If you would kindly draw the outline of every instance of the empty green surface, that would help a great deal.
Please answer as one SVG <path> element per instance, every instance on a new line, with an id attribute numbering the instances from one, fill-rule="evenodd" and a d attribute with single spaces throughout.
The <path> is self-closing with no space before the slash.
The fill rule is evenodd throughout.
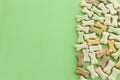
<path id="1" fill-rule="evenodd" d="M 75 30 L 76 28 L 76 24 L 77 24 L 74 19 L 74 18 L 77 14 L 81 14 L 79 4 L 80 0 L 0 0 L 0 80 L 78 80 L 79 75 L 78 77 L 75 73 L 76 66 L 77 62 L 75 55 L 77 54 L 74 49 L 74 45 L 76 44 L 77 37 L 77 34 Z M 97 79 L 95 80 L 99 80 L 101 79 Z"/>

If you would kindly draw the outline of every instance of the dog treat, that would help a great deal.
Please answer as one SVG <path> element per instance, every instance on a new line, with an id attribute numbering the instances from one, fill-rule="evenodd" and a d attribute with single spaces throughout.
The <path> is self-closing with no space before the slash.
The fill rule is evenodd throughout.
<path id="1" fill-rule="evenodd" d="M 89 53 L 90 58 L 91 60 L 91 64 L 97 64 L 98 62 L 96 58 L 96 54 L 93 52 L 91 53 Z"/>
<path id="2" fill-rule="evenodd" d="M 102 70 L 99 66 L 95 71 L 98 73 L 101 78 L 101 80 L 106 80 L 107 77 L 108 79 L 108 75 L 102 71 Z"/>
<path id="3" fill-rule="evenodd" d="M 107 32 L 102 32 L 102 39 L 100 41 L 101 43 L 106 44 L 107 44 L 108 40 L 109 33 Z"/>
<path id="4" fill-rule="evenodd" d="M 98 66 L 102 68 L 106 67 L 105 66 L 109 60 L 109 58 L 108 57 L 104 55 L 102 60 L 100 60 L 102 61 L 98 63 Z"/>
<path id="5" fill-rule="evenodd" d="M 120 49 L 120 42 L 115 42 L 115 44 L 116 48 Z"/>
<path id="6" fill-rule="evenodd" d="M 86 79 L 82 76 L 81 75 L 79 80 L 88 80 Z"/>
<path id="7" fill-rule="evenodd" d="M 100 16 L 102 14 L 102 10 L 100 10 L 96 7 L 94 5 L 91 9 L 91 11 L 95 13 Z"/>
<path id="8" fill-rule="evenodd" d="M 95 25 L 95 27 L 97 27 L 103 30 L 104 31 L 106 31 L 107 28 L 108 27 L 102 24 L 98 21 L 97 21 Z"/>
<path id="9" fill-rule="evenodd" d="M 85 7 L 84 7 L 82 11 L 84 13 L 85 13 L 90 17 L 92 17 L 93 13 L 93 12 L 89 10 Z"/>
<path id="10" fill-rule="evenodd" d="M 84 14 L 86 15 L 78 16 L 75 17 L 77 22 L 81 22 L 83 20 L 89 20 L 88 15 Z"/>
<path id="11" fill-rule="evenodd" d="M 107 66 L 102 70 L 108 74 L 110 74 L 111 70 L 115 65 L 115 63 L 113 61 L 109 60 Z"/>
<path id="12" fill-rule="evenodd" d="M 90 52 L 98 51 L 102 51 L 102 47 L 99 43 L 99 45 L 91 46 L 89 46 L 89 48 Z"/>
<path id="13" fill-rule="evenodd" d="M 89 27 L 82 27 L 81 25 L 77 25 L 77 31 L 83 32 L 82 31 L 86 33 L 90 32 L 89 31 Z"/>
<path id="14" fill-rule="evenodd" d="M 118 11 L 118 20 L 120 20 L 120 8 Z"/>
<path id="15" fill-rule="evenodd" d="M 120 69 L 120 58 L 119 56 L 119 60 L 115 66 L 117 66 L 115 67 Z"/>
<path id="16" fill-rule="evenodd" d="M 100 40 L 97 38 L 95 39 L 89 39 L 88 38 L 87 43 L 90 47 L 90 45 L 98 44 L 96 45 L 100 44 Z"/>
<path id="17" fill-rule="evenodd" d="M 113 68 L 112 72 L 108 79 L 111 80 L 116 80 L 117 75 L 120 74 L 120 70 L 115 68 Z"/>
<path id="18" fill-rule="evenodd" d="M 84 49 L 82 50 L 84 57 L 83 61 L 84 59 L 84 62 L 90 62 L 89 53 L 89 49 Z"/>
<path id="19" fill-rule="evenodd" d="M 115 59 L 119 59 L 118 58 L 120 55 L 120 49 L 115 53 L 114 52 L 111 56 Z"/>
<path id="20" fill-rule="evenodd" d="M 109 51 L 110 53 L 115 52 L 116 52 L 116 50 L 114 46 L 114 40 L 108 40 Z"/>
<path id="21" fill-rule="evenodd" d="M 97 28 L 93 26 L 92 25 L 89 29 L 90 32 L 93 32 L 97 34 L 97 35 L 101 35 L 102 31 L 102 30 Z"/>
<path id="22" fill-rule="evenodd" d="M 76 51 L 80 51 L 82 49 L 88 48 L 88 46 L 86 42 L 85 42 L 81 44 L 77 44 L 75 45 Z"/>
<path id="23" fill-rule="evenodd" d="M 105 20 L 104 24 L 110 26 L 111 24 L 111 20 L 112 16 L 109 14 L 105 14 Z"/>
<path id="24" fill-rule="evenodd" d="M 114 27 L 117 27 L 118 25 L 118 16 L 112 16 L 112 24 L 110 24 Z"/>
<path id="25" fill-rule="evenodd" d="M 102 51 L 98 51 L 96 52 L 97 56 L 97 57 L 101 57 L 105 55 L 109 55 L 110 53 L 108 49 L 106 49 Z"/>
<path id="26" fill-rule="evenodd" d="M 117 35 L 110 33 L 109 39 L 111 39 L 115 40 L 120 41 L 120 35 Z"/>
<path id="27" fill-rule="evenodd" d="M 100 17 L 95 14 L 94 14 L 92 18 L 93 20 L 100 21 L 102 24 L 104 22 L 105 18 L 104 17 Z"/>
<path id="28" fill-rule="evenodd" d="M 76 73 L 81 75 L 85 77 L 86 79 L 89 75 L 89 72 L 85 70 L 80 69 L 82 68 L 77 68 Z"/>
<path id="29" fill-rule="evenodd" d="M 87 67 L 88 70 L 90 74 L 92 79 L 94 79 L 98 77 L 98 74 L 95 72 L 94 67 L 95 66 L 91 65 Z"/>
<path id="30" fill-rule="evenodd" d="M 87 21 L 82 21 L 82 26 L 89 26 L 94 25 L 94 20 L 91 20 Z"/>
<path id="31" fill-rule="evenodd" d="M 83 39 L 84 33 L 85 32 L 78 32 L 78 38 L 77 42 L 79 43 L 83 43 L 84 41 L 84 37 Z"/>
<path id="32" fill-rule="evenodd" d="M 84 1 L 83 0 L 81 4 L 80 2 L 80 6 L 85 7 L 88 9 L 91 9 L 92 5 L 93 4 L 89 4 Z"/>
<path id="33" fill-rule="evenodd" d="M 104 3 L 105 4 L 109 1 L 107 0 L 97 0 Z"/>
<path id="34" fill-rule="evenodd" d="M 91 4 L 95 6 L 97 6 L 99 2 L 95 0 L 87 0 L 87 3 Z"/>
<path id="35" fill-rule="evenodd" d="M 116 0 L 107 0 L 112 3 L 115 9 L 120 8 L 119 2 L 118 4 Z"/>
<path id="36" fill-rule="evenodd" d="M 107 9 L 105 5 L 102 3 L 101 2 L 98 6 L 103 12 L 105 14 L 109 13 L 109 9 Z"/>
<path id="37" fill-rule="evenodd" d="M 109 9 L 111 15 L 113 15 L 117 13 L 118 12 L 114 9 L 113 4 L 109 4 L 105 6 Z"/>
<path id="38" fill-rule="evenodd" d="M 89 34 L 84 34 L 84 36 L 85 40 L 89 39 L 93 39 L 97 38 L 96 33 L 93 33 Z"/>
<path id="39" fill-rule="evenodd" d="M 111 33 L 119 34 L 120 36 L 120 28 L 115 28 L 110 26 L 108 29 L 108 32 L 113 32 Z"/>
<path id="40" fill-rule="evenodd" d="M 78 62 L 78 67 L 80 67 L 84 65 L 83 56 L 82 54 L 78 54 L 77 56 Z"/>

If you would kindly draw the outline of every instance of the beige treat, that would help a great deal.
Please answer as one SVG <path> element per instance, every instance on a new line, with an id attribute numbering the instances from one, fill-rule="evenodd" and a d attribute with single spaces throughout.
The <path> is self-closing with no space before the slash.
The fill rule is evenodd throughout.
<path id="1" fill-rule="evenodd" d="M 102 61 L 98 63 L 98 66 L 102 68 L 106 67 L 105 66 L 109 60 L 109 58 L 108 57 L 104 55 L 102 60 L 100 60 Z"/>
<path id="2" fill-rule="evenodd" d="M 87 68 L 90 73 L 92 79 L 94 79 L 98 77 L 98 74 L 95 72 L 94 67 L 95 66 L 91 65 L 87 67 Z"/>
<path id="3" fill-rule="evenodd" d="M 93 52 L 91 53 L 89 53 L 90 58 L 91 60 L 91 64 L 98 64 L 98 62 L 96 58 L 96 54 Z"/>
<path id="4" fill-rule="evenodd" d="M 90 62 L 89 53 L 89 49 L 82 49 L 82 50 L 84 57 L 84 62 Z"/>
<path id="5" fill-rule="evenodd" d="M 104 3 L 105 4 L 109 1 L 107 0 L 97 0 Z"/>
<path id="6" fill-rule="evenodd" d="M 105 5 L 102 3 L 98 4 L 100 5 L 96 5 L 104 12 L 102 13 L 107 14 L 109 12 L 109 8 L 108 10 Z"/>
<path id="7" fill-rule="evenodd" d="M 119 73 L 120 75 L 120 70 L 119 69 L 113 68 L 112 72 L 108 79 L 111 80 L 116 80 L 116 78 L 118 75 Z"/>
<path id="8" fill-rule="evenodd" d="M 117 66 L 115 67 L 120 69 L 120 58 L 119 56 L 119 60 L 115 66 Z"/>
<path id="9" fill-rule="evenodd" d="M 114 40 L 108 40 L 109 52 L 111 53 L 116 52 L 116 50 L 114 46 L 115 45 Z"/>
<path id="10" fill-rule="evenodd" d="M 101 78 L 101 80 L 106 80 L 107 77 L 108 79 L 108 75 L 105 73 L 103 71 L 99 66 L 95 71 L 98 73 Z"/>
<path id="11" fill-rule="evenodd" d="M 100 44 L 100 41 L 97 37 L 96 39 L 92 40 L 94 39 L 89 39 L 88 38 L 87 43 L 90 47 L 90 45 L 98 44 L 96 45 Z"/>
<path id="12" fill-rule="evenodd" d="M 77 56 L 78 62 L 78 67 L 80 67 L 84 65 L 83 56 L 82 54 L 78 54 Z"/>
<path id="13" fill-rule="evenodd" d="M 111 20 L 112 16 L 109 14 L 105 14 L 105 20 L 104 25 L 110 26 L 111 24 Z"/>
<path id="14" fill-rule="evenodd" d="M 90 32 L 89 31 L 89 27 L 82 27 L 81 25 L 77 25 L 77 31 L 82 31 L 86 33 Z"/>
<path id="15" fill-rule="evenodd" d="M 101 35 L 102 31 L 101 29 L 96 28 L 93 26 L 92 25 L 89 29 L 90 32 L 95 32 L 96 34 Z"/>
<path id="16" fill-rule="evenodd" d="M 99 27 L 98 28 L 102 29 L 102 31 L 106 31 L 107 28 L 108 27 L 102 24 L 98 21 L 97 21 L 95 25 L 95 27 Z"/>
<path id="17" fill-rule="evenodd" d="M 82 76 L 81 75 L 79 80 L 88 80 Z"/>
<path id="18" fill-rule="evenodd" d="M 120 10 L 118 10 L 118 20 L 120 20 Z"/>
<path id="19" fill-rule="evenodd" d="M 111 15 L 113 15 L 117 13 L 118 12 L 114 9 L 113 4 L 107 4 L 106 6 L 109 10 Z"/>
<path id="20" fill-rule="evenodd" d="M 118 16 L 114 16 L 113 14 L 112 19 L 112 24 L 110 24 L 114 27 L 118 27 Z"/>
<path id="21" fill-rule="evenodd" d="M 118 35 L 111 33 L 110 34 L 109 39 L 111 39 L 115 40 L 120 41 L 120 34 Z M 118 31 L 115 32 L 115 31 L 112 32 L 117 33 Z M 118 30 L 119 30 L 119 29 L 118 28 Z"/>
<path id="22" fill-rule="evenodd" d="M 100 44 L 98 45 L 89 46 L 89 48 L 90 52 L 101 51 L 102 51 L 102 46 Z"/>
<path id="23" fill-rule="evenodd" d="M 85 77 L 86 78 L 88 78 L 89 74 L 89 72 L 85 70 L 80 69 L 82 68 L 77 68 L 76 73 L 81 75 Z"/>
<path id="24" fill-rule="evenodd" d="M 84 49 L 88 48 L 88 46 L 86 42 L 82 43 L 84 44 L 77 44 L 75 45 L 76 51 L 81 51 L 79 50 Z"/>
<path id="25" fill-rule="evenodd" d="M 107 32 L 102 32 L 102 37 L 100 41 L 101 43 L 106 44 L 107 44 L 108 40 L 109 33 Z"/>
<path id="26" fill-rule="evenodd" d="M 86 14 L 90 17 L 92 17 L 93 13 L 93 12 L 88 9 L 85 7 L 84 7 L 82 11 L 82 12 Z"/>
<path id="27" fill-rule="evenodd" d="M 85 7 L 89 9 L 91 9 L 92 5 L 93 4 L 89 4 L 84 1 L 83 0 L 80 4 L 80 6 Z"/>
<path id="28" fill-rule="evenodd" d="M 96 52 L 97 56 L 97 57 L 101 57 L 105 55 L 109 55 L 110 53 L 108 49 L 107 49 L 103 51 L 100 51 Z"/>
<path id="29" fill-rule="evenodd" d="M 87 3 L 92 4 L 95 6 L 97 6 L 99 2 L 95 0 L 87 0 Z"/>
<path id="30" fill-rule="evenodd" d="M 115 65 L 116 64 L 112 61 L 110 59 L 107 65 L 107 66 L 102 70 L 108 74 L 110 74 L 110 73 L 112 69 Z"/>
<path id="31" fill-rule="evenodd" d="M 84 21 L 83 19 L 82 24 L 82 26 L 90 26 L 94 25 L 94 20 Z"/>
<path id="32" fill-rule="evenodd" d="M 93 39 L 97 38 L 97 37 L 96 33 L 92 33 L 90 34 L 84 34 L 84 38 L 85 40 L 89 39 Z"/>

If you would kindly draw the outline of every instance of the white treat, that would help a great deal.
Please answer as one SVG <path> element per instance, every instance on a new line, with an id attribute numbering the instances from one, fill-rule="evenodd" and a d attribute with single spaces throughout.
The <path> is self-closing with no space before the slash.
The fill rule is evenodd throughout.
<path id="1" fill-rule="evenodd" d="M 95 71 L 100 75 L 101 79 L 102 80 L 106 80 L 107 77 L 108 79 L 108 75 L 102 71 L 102 70 L 99 66 Z"/>
<path id="2" fill-rule="evenodd" d="M 120 42 L 115 42 L 115 44 L 116 48 L 120 49 Z"/>
<path id="3" fill-rule="evenodd" d="M 120 36 L 120 28 L 115 28 L 111 26 L 110 26 L 108 30 L 108 32 L 113 32 L 111 33 L 119 34 Z"/>
<path id="4" fill-rule="evenodd" d="M 80 32 L 82 31 L 86 33 L 90 32 L 89 31 L 89 27 L 82 27 L 81 25 L 77 25 L 77 31 L 81 31 Z"/>
<path id="5" fill-rule="evenodd" d="M 89 34 L 84 34 L 84 36 L 85 40 L 89 39 L 93 39 L 97 38 L 96 33 L 93 33 Z"/>
<path id="6" fill-rule="evenodd" d="M 94 20 L 101 21 L 99 22 L 103 23 L 105 19 L 104 17 L 100 17 L 95 14 L 94 14 L 92 18 Z"/>
<path id="7" fill-rule="evenodd" d="M 111 20 L 112 16 L 109 14 L 105 14 L 105 20 L 104 24 L 109 26 L 110 24 L 111 26 Z"/>
<path id="8" fill-rule="evenodd" d="M 102 49 L 102 46 L 100 45 L 96 45 L 94 46 L 89 46 L 89 48 L 90 52 L 99 51 L 103 50 Z"/>
<path id="9" fill-rule="evenodd" d="M 80 6 L 85 7 L 89 9 L 91 9 L 92 5 L 93 4 L 89 4 L 84 1 L 83 0 L 80 4 Z"/>
<path id="10" fill-rule="evenodd" d="M 79 80 L 88 80 L 86 79 L 82 76 L 81 75 Z"/>
<path id="11" fill-rule="evenodd" d="M 85 6 L 82 11 L 84 13 L 85 13 L 90 17 L 92 17 L 93 13 L 92 11 L 89 11 Z"/>
<path id="12" fill-rule="evenodd" d="M 82 27 L 83 25 L 84 27 L 94 25 L 94 20 L 84 21 L 83 19 L 82 23 Z"/>
<path id="13" fill-rule="evenodd" d="M 120 35 L 116 35 L 112 33 L 110 33 L 110 35 L 109 39 L 112 39 L 120 41 Z"/>
<path id="14" fill-rule="evenodd" d="M 84 44 L 79 44 L 75 45 L 76 51 L 78 51 L 85 48 L 88 48 L 88 46 L 86 42 L 82 43 Z"/>
<path id="15" fill-rule="evenodd" d="M 79 43 L 83 43 L 84 41 L 84 37 L 83 39 L 84 33 L 85 32 L 78 32 L 78 38 L 77 42 Z"/>
<path id="16" fill-rule="evenodd" d="M 111 56 L 115 59 L 119 59 L 118 58 L 120 55 L 120 49 L 115 53 L 114 52 Z"/>
<path id="17" fill-rule="evenodd" d="M 101 3 L 97 6 L 104 12 L 102 13 L 107 14 L 109 12 L 109 8 L 108 10 L 105 5 L 102 3 Z"/>
<path id="18" fill-rule="evenodd" d="M 118 16 L 112 16 L 112 24 L 110 24 L 114 27 L 117 27 L 118 25 Z"/>
<path id="19" fill-rule="evenodd" d="M 117 13 L 117 11 L 113 8 L 113 4 L 109 4 L 105 6 L 109 9 L 111 15 L 113 15 Z"/>
<path id="20" fill-rule="evenodd" d="M 115 9 L 120 8 L 120 4 L 115 0 L 107 0 L 112 3 Z"/>
<path id="21" fill-rule="evenodd" d="M 89 20 L 88 15 L 84 14 L 86 15 L 83 15 L 79 16 L 79 15 L 75 17 L 77 22 L 79 22 L 83 20 Z"/>
<path id="22" fill-rule="evenodd" d="M 120 70 L 116 68 L 113 68 L 112 72 L 108 79 L 111 80 L 116 80 L 117 75 L 120 74 Z"/>
<path id="23" fill-rule="evenodd" d="M 84 57 L 84 62 L 89 62 L 90 61 L 89 54 L 89 49 L 84 49 L 82 50 Z"/>
<path id="24" fill-rule="evenodd" d="M 91 12 L 92 11 L 98 15 L 100 16 L 102 13 L 103 12 L 94 6 L 91 8 Z"/>
<path id="25" fill-rule="evenodd" d="M 96 58 L 96 54 L 93 52 L 91 53 L 89 53 L 90 58 L 91 60 L 91 64 L 97 64 L 98 62 Z"/>
<path id="26" fill-rule="evenodd" d="M 91 65 L 87 67 L 87 68 L 91 75 L 91 78 L 94 79 L 98 77 L 98 74 L 95 72 L 94 67 L 95 66 Z"/>
<path id="27" fill-rule="evenodd" d="M 107 44 L 109 33 L 107 32 L 102 32 L 102 39 L 100 41 L 101 43 L 106 44 Z"/>
<path id="28" fill-rule="evenodd" d="M 110 60 L 109 61 L 107 65 L 107 66 L 102 70 L 108 74 L 110 74 L 111 70 L 115 65 L 115 63 Z"/>

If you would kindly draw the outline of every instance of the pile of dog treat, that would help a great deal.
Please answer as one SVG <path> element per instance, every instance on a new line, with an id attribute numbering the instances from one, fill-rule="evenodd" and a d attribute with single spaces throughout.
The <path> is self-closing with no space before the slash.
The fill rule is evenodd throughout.
<path id="1" fill-rule="evenodd" d="M 80 75 L 80 80 L 87 80 L 90 76 L 92 80 L 98 78 L 96 77 L 100 76 L 101 80 L 107 80 L 105 79 L 112 80 L 116 80 L 117 77 L 120 72 L 120 33 L 120 6 L 117 2 L 116 0 L 88 0 L 86 1 L 82 1 L 80 4 L 80 5 L 83 9 L 82 10 L 83 15 L 81 16 L 76 16 L 76 21 L 80 24 L 78 25 L 77 26 L 78 39 L 77 42 L 78 42 L 75 46 L 76 51 L 81 51 L 81 53 L 79 54 L 77 54 L 78 63 L 78 67 L 76 70 L 76 74 Z M 81 67 L 85 66 L 85 63 L 87 63 L 90 62 L 90 66 L 86 66 L 86 70 Z M 99 62 L 97 58 L 101 58 L 100 62 Z M 104 49 L 103 50 L 103 46 L 108 46 Z M 95 69 L 95 65 L 97 66 Z M 109 59 L 112 58 L 114 59 Z"/>

